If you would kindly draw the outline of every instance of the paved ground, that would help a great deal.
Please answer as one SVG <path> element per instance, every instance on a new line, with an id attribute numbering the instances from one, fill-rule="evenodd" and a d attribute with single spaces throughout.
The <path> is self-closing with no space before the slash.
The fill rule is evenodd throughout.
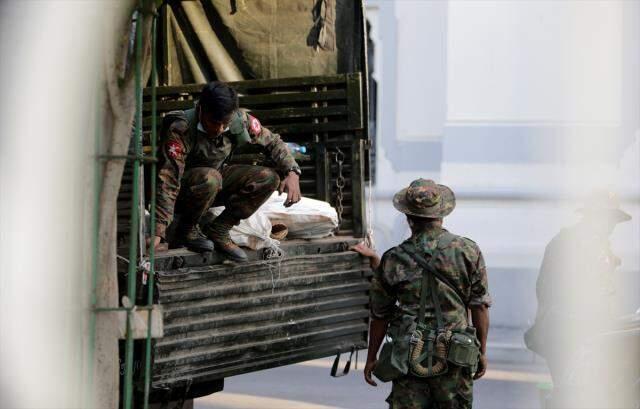
<path id="1" fill-rule="evenodd" d="M 280 409 L 321 409 L 336 408 L 365 409 L 386 408 L 384 401 L 389 392 L 390 384 L 382 384 L 375 388 L 371 387 L 364 382 L 362 375 L 362 359 L 365 355 L 361 352 L 358 368 L 345 377 L 335 379 L 328 376 L 332 359 L 323 359 L 285 367 L 234 377 L 227 379 L 224 392 L 195 400 L 195 409 L 239 409 L 243 408 Z M 537 384 L 548 382 L 548 376 L 543 365 L 532 363 L 492 363 L 486 376 L 475 384 L 474 408 L 501 409 L 536 409 L 540 407 Z"/>

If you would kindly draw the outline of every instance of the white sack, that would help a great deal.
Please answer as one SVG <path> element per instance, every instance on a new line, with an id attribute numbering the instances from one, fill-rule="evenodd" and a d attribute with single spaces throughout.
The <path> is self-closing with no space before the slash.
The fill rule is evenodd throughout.
<path id="1" fill-rule="evenodd" d="M 287 196 L 286 194 L 279 195 L 275 191 L 265 204 L 257 211 L 264 214 L 268 217 L 272 224 L 284 224 L 288 229 L 288 237 L 310 239 L 326 237 L 332 235 L 338 224 L 338 218 L 336 210 L 327 202 L 302 197 L 301 201 L 288 208 L 283 206 Z"/>
<path id="2" fill-rule="evenodd" d="M 270 238 L 272 225 L 268 218 L 262 212 L 258 211 L 247 219 L 242 220 L 238 226 L 234 226 L 230 232 L 230 236 L 234 243 L 239 246 L 243 246 L 255 250 L 279 245 L 279 242 Z M 216 217 L 220 215 L 225 208 L 222 206 L 208 209 Z"/>

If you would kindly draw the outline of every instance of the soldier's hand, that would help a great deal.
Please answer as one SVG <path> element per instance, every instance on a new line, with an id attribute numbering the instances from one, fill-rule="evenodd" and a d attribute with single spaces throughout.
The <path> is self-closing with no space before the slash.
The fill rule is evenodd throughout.
<path id="1" fill-rule="evenodd" d="M 279 194 L 286 193 L 287 195 L 287 199 L 284 204 L 285 207 L 289 207 L 296 203 L 300 201 L 301 197 L 299 182 L 299 178 L 298 174 L 292 171 L 288 173 L 286 177 L 281 183 L 278 189 Z"/>
<path id="2" fill-rule="evenodd" d="M 147 249 L 147 255 L 148 253 L 149 255 L 151 246 L 155 249 L 156 253 L 159 252 L 167 250 L 167 246 L 166 243 L 161 243 L 161 237 L 159 236 L 151 236 L 146 239 Z"/>
<path id="3" fill-rule="evenodd" d="M 473 377 L 474 380 L 480 379 L 481 377 L 485 375 L 487 367 L 487 359 L 485 354 L 481 354 L 479 359 L 478 366 L 477 370 Z"/>
<path id="4" fill-rule="evenodd" d="M 375 361 L 367 361 L 365 365 L 364 372 L 364 377 L 366 382 L 372 386 L 377 386 L 377 383 L 373 380 L 372 376 L 372 372 L 377 364 L 378 360 L 373 360 Z"/>
<path id="5" fill-rule="evenodd" d="M 376 257 L 377 255 L 374 250 L 369 247 L 363 242 L 356 244 L 348 249 L 356 252 L 366 257 Z"/>
<path id="6" fill-rule="evenodd" d="M 374 250 L 372 249 L 363 242 L 361 242 L 354 246 L 351 246 L 349 249 L 358 253 L 370 259 L 370 265 L 372 269 L 376 269 L 380 263 L 380 259 Z"/>

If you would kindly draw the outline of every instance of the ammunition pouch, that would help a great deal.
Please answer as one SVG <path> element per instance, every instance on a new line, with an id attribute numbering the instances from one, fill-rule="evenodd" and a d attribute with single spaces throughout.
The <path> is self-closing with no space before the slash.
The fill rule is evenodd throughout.
<path id="1" fill-rule="evenodd" d="M 479 344 L 475 334 L 475 328 L 469 327 L 463 329 L 456 329 L 448 331 L 440 331 L 433 329 L 415 330 L 410 339 L 411 347 L 409 366 L 412 374 L 419 377 L 431 377 L 441 375 L 447 372 L 449 364 L 470 368 L 472 373 L 476 371 L 480 353 Z"/>

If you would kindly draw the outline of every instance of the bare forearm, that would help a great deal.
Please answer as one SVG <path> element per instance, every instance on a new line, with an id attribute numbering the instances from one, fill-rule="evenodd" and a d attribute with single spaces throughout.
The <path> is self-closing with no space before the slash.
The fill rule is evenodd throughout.
<path id="1" fill-rule="evenodd" d="M 369 256 L 370 265 L 373 270 L 377 269 L 380 264 L 381 260 L 375 253 L 373 256 Z"/>
<path id="2" fill-rule="evenodd" d="M 486 342 L 490 324 L 489 311 L 488 307 L 484 305 L 470 307 L 473 326 L 476 328 L 477 337 L 480 343 L 480 350 L 482 354 L 486 354 Z"/>
<path id="3" fill-rule="evenodd" d="M 388 322 L 387 320 L 373 319 L 372 318 L 370 322 L 369 340 L 367 361 L 371 362 L 376 360 L 378 351 L 384 339 L 386 333 Z"/>

